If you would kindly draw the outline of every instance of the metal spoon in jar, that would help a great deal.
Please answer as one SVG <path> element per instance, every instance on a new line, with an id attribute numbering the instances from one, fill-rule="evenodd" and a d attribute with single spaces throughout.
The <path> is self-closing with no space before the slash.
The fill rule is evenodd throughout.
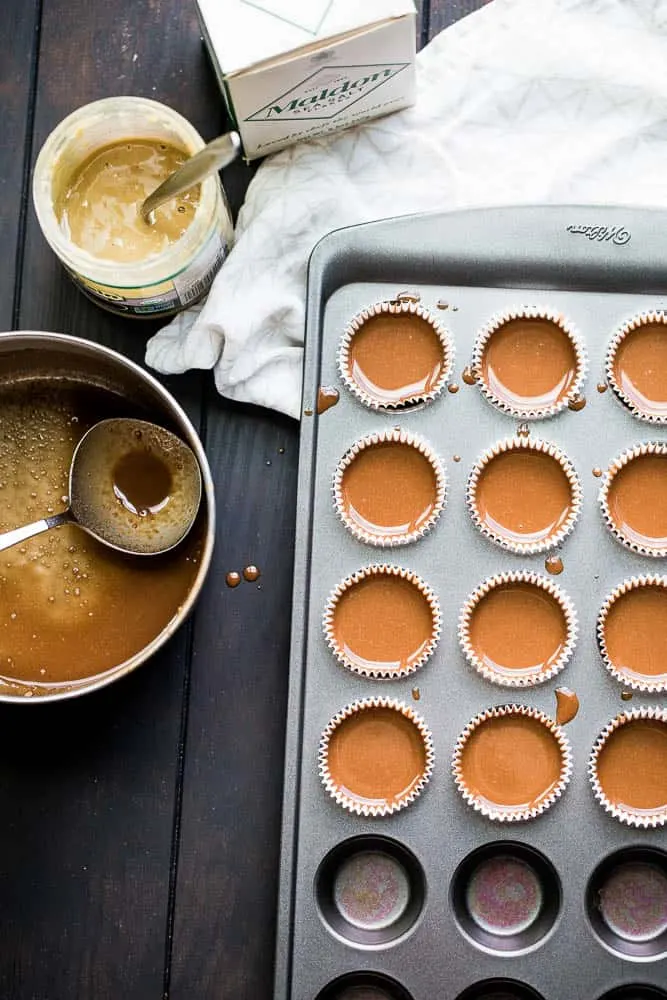
<path id="1" fill-rule="evenodd" d="M 75 524 L 106 545 L 124 554 L 149 555 L 164 553 L 175 547 L 189 532 L 199 509 L 202 487 L 199 464 L 192 450 L 176 435 L 150 422 L 127 418 L 102 420 L 89 429 L 77 445 L 72 458 L 69 479 L 69 507 L 64 511 L 36 522 L 0 534 L 0 551 L 51 528 L 67 524 Z"/>
<path id="2" fill-rule="evenodd" d="M 212 141 L 186 161 L 148 196 L 140 206 L 140 213 L 145 222 L 152 223 L 152 214 L 160 205 L 187 190 L 229 164 L 237 157 L 241 147 L 240 137 L 237 132 L 232 131 Z"/>

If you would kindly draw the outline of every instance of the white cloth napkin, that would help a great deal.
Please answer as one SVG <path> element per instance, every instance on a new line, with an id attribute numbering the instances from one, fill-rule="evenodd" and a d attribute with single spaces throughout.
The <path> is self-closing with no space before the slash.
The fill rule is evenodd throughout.
<path id="1" fill-rule="evenodd" d="M 214 282 L 205 304 L 182 313 L 148 342 L 145 362 L 163 373 L 179 373 L 191 368 L 214 368 L 217 388 L 225 397 L 269 406 L 294 416 L 299 415 L 307 264 L 312 247 L 325 233 L 342 226 L 413 212 L 520 203 L 577 203 L 667 205 L 667 0 L 496 0 L 443 32 L 418 55 L 418 99 L 415 107 L 339 134 L 292 147 L 264 161 L 251 183 L 238 220 L 235 246 Z"/>

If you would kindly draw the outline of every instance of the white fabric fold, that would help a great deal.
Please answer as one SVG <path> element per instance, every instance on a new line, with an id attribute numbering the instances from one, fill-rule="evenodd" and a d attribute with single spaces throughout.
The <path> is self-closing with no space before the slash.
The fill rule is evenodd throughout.
<path id="1" fill-rule="evenodd" d="M 238 220 L 235 245 L 214 282 L 205 303 L 181 313 L 147 343 L 146 364 L 166 374 L 213 367 L 218 391 L 228 398 L 267 406 L 297 417 L 299 413 L 308 257 L 317 240 L 334 228 L 402 214 L 506 204 L 573 203 L 667 206 L 667 0 L 497 0 L 445 30 L 418 55 L 418 95 L 415 107 L 347 131 L 287 149 L 264 161 L 252 180 Z"/>

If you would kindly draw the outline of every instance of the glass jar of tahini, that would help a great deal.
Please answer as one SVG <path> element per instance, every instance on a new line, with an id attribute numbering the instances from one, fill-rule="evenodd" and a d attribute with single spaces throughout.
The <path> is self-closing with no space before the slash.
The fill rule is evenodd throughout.
<path id="1" fill-rule="evenodd" d="M 38 156 L 33 177 L 33 200 L 43 235 L 78 287 L 98 304 L 115 313 L 142 318 L 169 316 L 203 298 L 229 251 L 233 237 L 233 224 L 224 191 L 217 175 L 209 177 L 200 184 L 157 209 L 151 224 L 142 221 L 139 211 L 142 202 L 179 164 L 203 147 L 204 141 L 191 124 L 171 108 L 148 99 L 127 96 L 104 99 L 81 107 L 62 121 L 49 135 Z"/>

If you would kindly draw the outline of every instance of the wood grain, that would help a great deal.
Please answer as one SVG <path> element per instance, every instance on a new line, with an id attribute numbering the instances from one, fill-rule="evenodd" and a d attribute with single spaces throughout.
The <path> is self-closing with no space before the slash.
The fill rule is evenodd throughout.
<path id="1" fill-rule="evenodd" d="M 25 194 L 24 179 L 29 165 L 32 106 L 36 79 L 38 34 L 40 25 L 40 8 L 38 0 L 4 3 L 0 16 L 0 31 L 5 41 L 1 48 L 3 56 L 0 73 L 0 105 L 2 109 L 2 128 L 0 132 L 0 246 L 2 250 L 2 265 L 0 269 L 0 330 L 10 330 L 15 322 L 14 303 L 16 269 L 21 260 L 23 227 L 27 205 Z"/>

